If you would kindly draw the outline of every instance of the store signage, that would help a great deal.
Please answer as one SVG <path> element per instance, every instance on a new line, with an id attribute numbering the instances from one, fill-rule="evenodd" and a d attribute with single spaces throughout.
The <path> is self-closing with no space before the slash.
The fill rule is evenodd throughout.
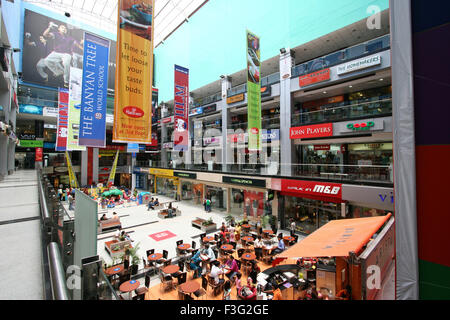
<path id="1" fill-rule="evenodd" d="M 42 115 L 43 113 L 43 108 L 40 106 L 30 105 L 26 105 L 20 104 L 19 107 L 19 113 L 25 113 L 29 114 Z"/>
<path id="2" fill-rule="evenodd" d="M 222 182 L 225 183 L 236 184 L 240 185 L 256 187 L 260 187 L 265 188 L 266 186 L 266 180 L 255 179 L 243 178 L 231 177 L 227 176 L 223 176 L 222 178 Z"/>
<path id="3" fill-rule="evenodd" d="M 174 174 L 173 170 L 163 169 L 155 169 L 151 168 L 149 171 L 149 173 L 154 175 L 161 176 L 174 176 Z"/>
<path id="4" fill-rule="evenodd" d="M 266 97 L 271 96 L 271 86 L 266 86 L 261 88 L 261 97 Z"/>
<path id="5" fill-rule="evenodd" d="M 44 142 L 44 146 L 43 144 L 44 149 L 55 149 L 55 143 L 48 142 Z"/>
<path id="6" fill-rule="evenodd" d="M 303 87 L 330 80 L 330 69 L 328 68 L 299 77 L 299 81 L 300 87 Z"/>
<path id="7" fill-rule="evenodd" d="M 243 93 L 233 96 L 227 98 L 227 104 L 232 104 L 237 102 L 244 101 L 245 99 L 245 95 L 246 94 Z"/>
<path id="8" fill-rule="evenodd" d="M 342 202 L 342 185 L 340 184 L 324 182 L 308 181 L 293 180 L 281 179 L 272 179 L 272 189 L 293 194 L 298 194 L 299 196 L 303 196 L 307 198 L 312 197 L 320 199 L 321 197 L 338 202 Z"/>
<path id="9" fill-rule="evenodd" d="M 189 116 L 193 116 L 202 114 L 203 112 L 203 107 L 199 107 L 197 108 L 191 109 L 189 115 Z"/>
<path id="10" fill-rule="evenodd" d="M 174 174 L 174 176 L 182 178 L 195 179 L 197 179 L 197 174 L 194 173 L 180 172 L 175 171 Z"/>
<path id="11" fill-rule="evenodd" d="M 48 107 L 44 107 L 42 111 L 42 115 L 44 116 L 51 117 L 57 117 L 58 115 L 58 108 Z"/>
<path id="12" fill-rule="evenodd" d="M 377 54 L 373 55 L 356 60 L 340 65 L 337 66 L 337 74 L 340 75 L 360 70 L 364 69 L 381 64 L 381 55 Z"/>
<path id="13" fill-rule="evenodd" d="M 262 133 L 262 140 L 263 142 L 274 141 L 279 141 L 280 139 L 280 130 L 278 129 L 270 129 L 266 130 L 263 130 Z"/>
<path id="14" fill-rule="evenodd" d="M 368 120 L 364 120 L 356 121 L 339 123 L 335 124 L 335 129 L 340 133 L 360 132 L 365 131 L 377 131 L 384 130 L 384 123 L 383 119 L 366 119 Z"/>
<path id="15" fill-rule="evenodd" d="M 203 107 L 203 112 L 204 114 L 213 112 L 217 110 L 217 108 L 216 104 L 214 104 L 209 106 Z"/>
<path id="16" fill-rule="evenodd" d="M 135 153 L 139 152 L 140 148 L 139 149 L 139 144 L 135 143 L 128 143 L 127 146 L 127 153 Z"/>
<path id="17" fill-rule="evenodd" d="M 173 123 L 174 119 L 173 117 L 174 116 L 162 119 L 162 123 Z"/>
<path id="18" fill-rule="evenodd" d="M 221 142 L 221 137 L 219 136 L 215 137 L 209 137 L 203 138 L 203 142 L 205 146 L 214 145 L 220 144 Z"/>
<path id="19" fill-rule="evenodd" d="M 325 124 L 313 125 L 309 126 L 295 127 L 290 129 L 290 139 L 300 139 L 311 138 L 324 137 L 328 137 L 333 135 L 333 124 L 331 123 L 327 123 Z"/>
<path id="20" fill-rule="evenodd" d="M 327 151 L 330 150 L 330 145 L 328 144 L 324 144 L 320 145 L 314 145 L 314 151 L 327 150 Z"/>
<path id="21" fill-rule="evenodd" d="M 19 139 L 22 140 L 34 140 L 36 139 L 36 135 L 34 134 L 30 134 L 22 133 L 20 134 L 19 135 Z"/>
<path id="22" fill-rule="evenodd" d="M 41 140 L 19 140 L 19 145 L 20 147 L 29 148 L 43 148 L 44 144 L 45 143 Z"/>
<path id="23" fill-rule="evenodd" d="M 249 140 L 245 138 L 248 138 L 248 135 L 244 133 L 237 133 L 233 134 L 229 134 L 227 137 L 227 142 L 232 143 L 243 143 L 247 141 L 245 140 Z"/>

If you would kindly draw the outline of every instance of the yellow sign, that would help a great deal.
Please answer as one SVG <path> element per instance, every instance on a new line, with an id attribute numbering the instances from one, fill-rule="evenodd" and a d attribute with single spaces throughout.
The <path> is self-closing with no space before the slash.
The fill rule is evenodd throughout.
<path id="1" fill-rule="evenodd" d="M 238 95 L 237 95 L 227 98 L 227 104 L 230 104 L 242 101 L 246 100 L 245 99 L 245 94 L 243 93 Z"/>
<path id="2" fill-rule="evenodd" d="M 152 112 L 152 80 L 153 68 L 154 0 L 120 0 L 118 6 L 118 30 L 116 64 L 115 95 L 113 136 L 113 142 L 152 144 L 151 128 Z"/>
<path id="3" fill-rule="evenodd" d="M 111 170 L 110 175 L 108 179 L 108 183 L 107 185 L 109 186 L 114 184 L 114 181 L 116 172 L 117 164 L 119 155 L 119 151 L 118 149 L 114 160 L 113 166 Z"/>
<path id="4" fill-rule="evenodd" d="M 78 183 L 74 172 L 73 169 L 69 155 L 67 151 L 65 151 L 65 154 L 67 163 L 69 178 L 70 187 L 73 188 L 78 188 Z"/>
<path id="5" fill-rule="evenodd" d="M 151 169 L 153 168 L 149 169 L 149 173 L 158 176 L 173 176 L 173 170 L 163 169 Z"/>

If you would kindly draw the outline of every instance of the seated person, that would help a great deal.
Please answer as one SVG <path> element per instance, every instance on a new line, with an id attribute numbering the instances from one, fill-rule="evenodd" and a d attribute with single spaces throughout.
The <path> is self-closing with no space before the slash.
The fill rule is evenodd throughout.
<path id="1" fill-rule="evenodd" d="M 116 212 L 113 212 L 113 216 L 112 219 L 115 220 L 120 220 Z"/>
<path id="2" fill-rule="evenodd" d="M 226 274 L 228 278 L 232 281 L 233 281 L 234 276 L 239 273 L 239 268 L 237 263 L 233 256 L 234 255 L 230 255 L 226 263 L 225 262 L 225 266 L 231 270 L 228 274 Z"/>
<path id="3" fill-rule="evenodd" d="M 199 250 L 191 259 L 190 264 L 189 262 L 190 267 L 194 272 L 193 279 L 194 277 L 194 279 L 199 277 L 199 270 L 201 270 L 200 262 L 202 261 L 200 257 L 201 251 Z"/>
<path id="4" fill-rule="evenodd" d="M 103 214 L 101 218 L 100 217 L 100 221 L 104 221 L 108 220 L 108 217 L 107 219 L 106 214 Z"/>
<path id="5" fill-rule="evenodd" d="M 350 300 L 351 298 L 351 288 L 348 284 L 345 288 L 345 289 L 339 291 L 336 295 L 336 299 L 339 300 Z"/>
<path id="6" fill-rule="evenodd" d="M 274 250 L 274 254 L 278 254 L 282 252 L 286 249 L 285 246 L 285 244 L 281 234 L 279 234 L 278 237 L 278 245 L 276 249 Z"/>
<path id="7" fill-rule="evenodd" d="M 158 198 L 156 198 L 155 202 L 153 204 L 154 206 L 158 206 L 160 204 Z"/>
<path id="8" fill-rule="evenodd" d="M 249 279 L 250 279 L 254 282 L 252 283 L 257 283 L 257 277 L 261 270 L 258 265 L 258 263 L 254 260 L 252 261 L 251 262 L 251 269 L 249 275 Z"/>
<path id="9" fill-rule="evenodd" d="M 121 236 L 119 237 L 122 237 L 126 239 L 127 240 L 134 242 L 134 240 L 132 240 L 128 234 L 124 231 L 121 231 Z"/>
<path id="10" fill-rule="evenodd" d="M 225 272 L 219 267 L 220 265 L 221 264 L 217 261 L 213 261 L 211 270 L 210 275 L 214 280 L 215 284 L 220 284 L 224 283 L 224 279 L 219 278 L 219 276 L 223 274 Z"/>
<path id="11" fill-rule="evenodd" d="M 155 210 L 154 207 L 154 198 L 151 198 L 151 201 L 148 202 L 148 207 L 147 211 L 149 211 L 149 209 Z"/>
<path id="12" fill-rule="evenodd" d="M 171 218 L 173 217 L 174 208 L 173 210 L 172 206 L 172 202 L 170 202 L 168 208 L 167 213 L 168 211 L 168 217 Z"/>

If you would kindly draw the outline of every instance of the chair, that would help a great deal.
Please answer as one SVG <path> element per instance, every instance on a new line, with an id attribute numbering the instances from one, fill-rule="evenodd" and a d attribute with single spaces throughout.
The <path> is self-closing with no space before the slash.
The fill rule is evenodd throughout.
<path id="1" fill-rule="evenodd" d="M 135 290 L 136 295 L 139 296 L 143 295 L 144 297 L 141 297 L 141 300 L 144 300 L 145 296 L 150 286 L 150 276 L 151 275 L 147 274 L 145 276 L 145 285 L 144 287 L 140 287 Z M 136 299 L 138 299 L 137 297 Z"/>
<path id="2" fill-rule="evenodd" d="M 240 260 L 236 259 L 235 260 L 238 266 L 238 269 L 241 270 L 242 262 Z"/>
<path id="3" fill-rule="evenodd" d="M 147 260 L 145 258 L 141 259 L 143 260 L 143 263 L 144 269 L 151 269 L 151 266 L 148 262 L 147 264 Z"/>
<path id="4" fill-rule="evenodd" d="M 220 293 L 223 288 L 223 283 L 216 284 L 214 280 L 214 278 L 209 275 L 207 275 L 208 279 L 208 283 L 209 285 L 213 290 L 213 294 L 216 296 Z"/>
<path id="5" fill-rule="evenodd" d="M 147 250 L 146 253 L 147 257 L 153 254 L 154 254 L 155 249 L 149 249 L 151 250 Z"/>
<path id="6" fill-rule="evenodd" d="M 243 266 L 242 264 L 244 274 L 249 274 L 252 267 L 252 263 L 253 262 L 249 261 L 244 260 Z"/>
<path id="7" fill-rule="evenodd" d="M 172 264 L 172 259 L 169 259 L 165 261 L 164 260 L 163 265 L 164 267 L 168 266 Z"/>
<path id="8" fill-rule="evenodd" d="M 182 272 L 182 274 L 181 272 L 177 278 L 178 278 L 177 286 L 178 286 L 186 282 L 187 278 L 187 272 Z"/>
<path id="9" fill-rule="evenodd" d="M 244 253 L 245 249 L 242 248 L 237 250 L 238 256 L 240 259 L 243 253 Z"/>
<path id="10" fill-rule="evenodd" d="M 196 242 L 194 241 L 192 241 L 192 247 L 191 245 L 192 250 L 196 249 Z"/>
<path id="11" fill-rule="evenodd" d="M 164 275 L 162 271 L 161 270 L 159 274 L 160 282 L 160 288 L 162 285 L 165 290 L 169 288 L 173 288 L 173 278 L 169 275 Z"/>
<path id="12" fill-rule="evenodd" d="M 190 260 L 187 260 L 184 262 L 187 274 L 188 273 L 193 272 L 195 271 L 191 269 L 190 264 Z"/>
<path id="13" fill-rule="evenodd" d="M 178 240 L 180 241 L 176 241 L 176 245 L 178 246 L 182 244 L 183 244 L 183 240 Z"/>
<path id="14" fill-rule="evenodd" d="M 205 276 L 202 276 L 202 287 L 193 294 L 197 297 L 197 298 L 202 297 L 206 298 L 207 294 L 208 284 L 208 282 Z"/>
<path id="15" fill-rule="evenodd" d="M 179 269 L 180 267 L 180 272 L 184 272 L 184 267 L 185 265 L 183 261 L 181 260 L 179 260 L 178 263 Z"/>

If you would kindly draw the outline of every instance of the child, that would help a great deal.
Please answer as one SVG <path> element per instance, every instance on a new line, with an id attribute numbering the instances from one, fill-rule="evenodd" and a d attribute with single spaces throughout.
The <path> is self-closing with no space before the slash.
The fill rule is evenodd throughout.
<path id="1" fill-rule="evenodd" d="M 223 298 L 223 300 L 231 300 L 231 282 L 228 280 L 227 280 L 224 285 Z"/>
<path id="2" fill-rule="evenodd" d="M 241 288 L 242 287 L 241 282 L 241 275 L 242 277 L 241 273 L 237 273 L 236 276 L 235 284 L 236 286 L 236 292 L 238 296 L 239 291 Z"/>

